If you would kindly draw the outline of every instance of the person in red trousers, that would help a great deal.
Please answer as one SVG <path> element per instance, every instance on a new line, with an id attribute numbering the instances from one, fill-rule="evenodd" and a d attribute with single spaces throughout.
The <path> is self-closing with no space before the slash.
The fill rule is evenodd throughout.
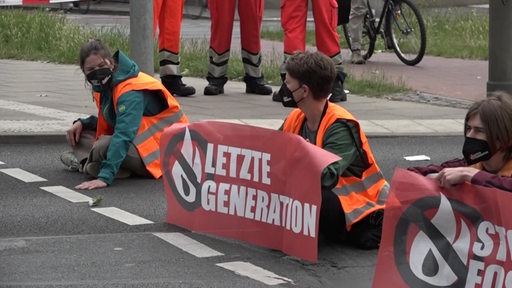
<path id="1" fill-rule="evenodd" d="M 262 57 L 261 50 L 260 33 L 264 7 L 264 0 L 209 0 L 208 4 L 209 6 L 211 21 L 211 35 L 210 40 L 208 73 L 206 78 L 208 83 L 204 90 L 204 95 L 218 95 L 224 93 L 224 86 L 227 81 L 227 74 L 231 43 L 234 18 L 237 7 L 240 20 L 241 49 L 244 71 L 245 71 L 244 80 L 246 84 L 246 93 L 264 95 L 270 95 L 272 92 L 272 88 L 266 84 L 263 74 L 260 67 Z"/>
<path id="2" fill-rule="evenodd" d="M 338 2 L 335 0 L 311 0 L 313 16 L 315 25 L 316 46 L 318 50 L 333 60 L 337 71 L 337 76 L 335 82 L 331 91 L 330 102 L 335 102 L 346 101 L 347 97 L 343 87 L 343 83 L 346 75 L 343 71 L 342 62 L 341 50 L 339 42 L 339 36 L 336 30 L 338 22 Z M 304 52 L 306 48 L 306 27 L 308 11 L 308 0 L 282 0 L 281 5 L 281 24 L 284 31 L 284 60 L 281 66 L 281 77 L 284 82 L 285 75 L 285 62 L 298 51 Z M 283 97 L 291 93 L 283 82 L 278 92 L 274 92 L 272 99 L 277 102 L 281 102 Z M 351 1 L 349 0 L 337 0 L 340 1 Z"/>
<path id="3" fill-rule="evenodd" d="M 175 96 L 187 96 L 195 94 L 196 89 L 183 83 L 180 68 L 180 57 L 179 53 L 180 47 L 181 25 L 182 21 L 184 0 L 154 0 L 154 33 L 156 34 L 157 26 L 159 31 L 158 36 L 158 46 L 159 54 L 160 74 L 161 80 L 164 86 Z"/>

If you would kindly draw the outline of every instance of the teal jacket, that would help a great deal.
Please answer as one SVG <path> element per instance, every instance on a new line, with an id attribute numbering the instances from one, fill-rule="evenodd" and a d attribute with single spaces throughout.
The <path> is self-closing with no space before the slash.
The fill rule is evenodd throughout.
<path id="1" fill-rule="evenodd" d="M 100 99 L 101 112 L 105 119 L 111 126 L 115 127 L 107 153 L 106 158 L 102 163 L 98 178 L 99 179 L 110 185 L 113 181 L 122 163 L 126 156 L 130 146 L 138 131 L 143 115 L 156 115 L 167 107 L 160 99 L 142 91 L 130 91 L 125 93 L 119 98 L 117 106 L 118 110 L 114 110 L 112 95 L 112 89 L 102 89 Z M 136 63 L 129 58 L 121 51 L 117 51 L 114 55 L 114 59 L 117 63 L 117 67 L 113 73 L 111 86 L 113 87 L 126 80 L 137 76 L 140 70 Z M 82 123 L 85 129 L 95 130 L 97 125 L 97 116 L 90 116 L 86 118 L 79 119 Z"/>

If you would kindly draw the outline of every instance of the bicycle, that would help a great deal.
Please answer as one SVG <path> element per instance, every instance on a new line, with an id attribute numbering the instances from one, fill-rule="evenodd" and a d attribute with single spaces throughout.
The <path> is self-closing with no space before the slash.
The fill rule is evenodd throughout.
<path id="1" fill-rule="evenodd" d="M 396 55 L 404 64 L 413 66 L 419 63 L 422 59 L 425 53 L 426 47 L 426 31 L 424 22 L 418 8 L 409 0 L 384 0 L 383 6 L 379 18 L 375 18 L 375 13 L 370 4 L 370 0 L 367 0 L 367 11 L 363 23 L 361 42 L 361 54 L 366 61 L 373 55 L 378 35 L 383 38 L 385 49 L 393 50 Z M 349 48 L 352 51 L 348 23 L 343 25 L 343 32 Z"/>
<path id="2" fill-rule="evenodd" d="M 189 17 L 191 19 L 200 19 L 208 7 L 208 0 L 185 0 L 184 6 L 185 10 L 185 15 Z"/>

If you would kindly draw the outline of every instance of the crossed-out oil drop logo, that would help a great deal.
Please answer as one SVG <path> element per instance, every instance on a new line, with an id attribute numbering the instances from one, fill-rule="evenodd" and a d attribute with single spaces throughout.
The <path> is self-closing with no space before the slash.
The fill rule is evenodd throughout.
<path id="1" fill-rule="evenodd" d="M 428 197 L 422 198 L 413 203 L 406 209 L 397 222 L 394 239 L 394 248 L 395 264 L 404 281 L 411 287 L 481 287 L 476 286 L 481 279 L 471 266 L 472 261 L 478 261 L 482 258 L 474 251 L 478 246 L 483 245 L 476 232 L 482 223 L 482 217 L 477 210 L 461 202 L 448 198 L 442 194 L 438 197 Z"/>
<path id="2" fill-rule="evenodd" d="M 181 132 L 176 134 L 169 142 L 164 154 L 163 165 L 170 169 L 164 169 L 165 176 L 168 181 L 172 191 L 180 205 L 191 212 L 201 206 L 201 183 L 206 179 L 212 177 L 205 174 L 203 170 L 205 155 L 208 143 L 197 131 L 186 128 Z"/>

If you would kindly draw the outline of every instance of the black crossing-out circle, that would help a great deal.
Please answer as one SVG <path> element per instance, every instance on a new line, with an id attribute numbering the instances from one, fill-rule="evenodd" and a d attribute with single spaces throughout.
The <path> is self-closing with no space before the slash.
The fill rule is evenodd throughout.
<path id="1" fill-rule="evenodd" d="M 187 129 L 182 130 L 184 131 L 175 134 L 168 143 L 163 156 L 164 175 L 168 181 L 168 183 L 179 204 L 188 211 L 193 211 L 201 206 L 201 192 L 202 181 L 198 181 L 197 179 L 207 179 L 201 175 L 196 175 L 196 174 L 190 164 L 185 158 L 181 151 L 181 146 Z M 177 187 L 174 177 L 172 174 L 172 165 L 177 164 L 181 166 L 187 178 L 191 182 L 193 187 L 186 185 L 182 187 Z M 189 129 L 191 140 L 193 147 L 198 147 L 202 155 L 206 154 L 208 142 L 198 131 Z M 181 196 L 180 191 L 186 196 L 190 195 L 191 191 L 191 187 L 197 191 L 195 201 L 188 201 Z M 201 161 L 201 166 L 204 167 L 204 161 Z"/>
<path id="2" fill-rule="evenodd" d="M 429 218 L 425 214 L 426 211 L 439 209 L 441 197 L 439 196 L 421 198 L 410 205 L 399 218 L 396 226 L 393 245 L 394 249 L 395 264 L 404 281 L 411 287 L 427 287 L 431 288 L 448 287 L 465 287 L 467 275 L 467 266 L 460 258 L 453 248 L 452 244 L 433 224 Z M 430 239 L 436 239 L 433 243 L 457 277 L 457 281 L 447 286 L 434 286 L 417 277 L 410 268 L 410 264 L 407 258 L 407 254 L 408 248 L 411 243 L 407 243 L 409 229 L 415 225 L 421 231 L 425 233 Z M 476 228 L 483 220 L 482 215 L 475 209 L 462 202 L 452 199 L 448 199 L 455 213 L 465 218 Z M 438 263 L 430 263 L 435 266 Z"/>

